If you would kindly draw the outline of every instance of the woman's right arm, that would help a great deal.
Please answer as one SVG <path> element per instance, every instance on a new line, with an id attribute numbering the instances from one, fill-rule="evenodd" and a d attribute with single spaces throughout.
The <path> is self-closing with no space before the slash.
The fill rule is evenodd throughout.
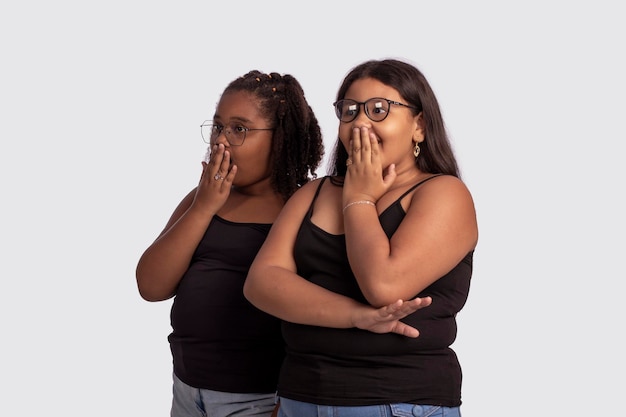
<path id="1" fill-rule="evenodd" d="M 190 209 L 196 190 L 194 189 L 181 201 L 171 216 L 166 226 L 154 242 L 148 247 L 139 260 L 136 270 L 137 284 L 141 297 L 148 301 L 160 301 L 170 298 L 174 295 L 179 282 L 188 267 L 193 254 L 204 234 L 212 217 L 208 217 Z"/>
<path id="2" fill-rule="evenodd" d="M 256 307 L 270 314 L 290 322 L 336 328 L 349 328 L 356 327 L 378 333 L 394 332 L 412 337 L 418 336 L 417 330 L 399 321 L 400 319 L 422 307 L 429 305 L 431 301 L 430 297 L 405 301 L 400 300 L 385 307 L 376 308 L 360 303 L 355 300 L 325 289 L 297 275 L 293 251 L 298 230 L 310 205 L 318 185 L 318 180 L 306 184 L 289 199 L 273 225 L 267 238 L 251 266 L 244 287 L 244 295 Z"/>
<path id="3" fill-rule="evenodd" d="M 230 163 L 230 155 L 221 145 L 213 148 L 210 165 L 203 161 L 203 171 L 198 186 L 186 195 L 176 208 L 164 229 L 153 243 L 148 247 L 139 260 L 136 270 L 137 285 L 141 296 L 148 301 L 160 301 L 174 297 L 179 282 L 188 268 L 192 257 L 205 232 L 213 217 L 222 206 L 229 196 L 232 182 L 236 173 L 236 167 L 232 167 L 224 179 L 220 181 L 212 180 L 219 168 L 225 173 Z"/>

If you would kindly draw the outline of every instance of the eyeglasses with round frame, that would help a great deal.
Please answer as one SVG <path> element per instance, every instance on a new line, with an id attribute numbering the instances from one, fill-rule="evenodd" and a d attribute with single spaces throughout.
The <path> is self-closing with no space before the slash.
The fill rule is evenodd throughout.
<path id="1" fill-rule="evenodd" d="M 335 108 L 336 115 L 341 122 L 347 123 L 355 120 L 359 113 L 362 104 L 368 118 L 375 122 L 382 122 L 388 115 L 392 104 L 418 110 L 416 107 L 385 98 L 375 97 L 363 102 L 359 102 L 349 99 L 344 99 L 336 101 L 333 105 Z"/>
<path id="2" fill-rule="evenodd" d="M 201 125 L 201 135 L 205 143 L 209 144 L 221 134 L 224 133 L 226 139 L 231 146 L 239 146 L 243 144 L 248 131 L 272 131 L 276 129 L 272 128 L 248 128 L 240 124 L 236 124 L 234 123 L 226 126 L 206 120 Z"/>

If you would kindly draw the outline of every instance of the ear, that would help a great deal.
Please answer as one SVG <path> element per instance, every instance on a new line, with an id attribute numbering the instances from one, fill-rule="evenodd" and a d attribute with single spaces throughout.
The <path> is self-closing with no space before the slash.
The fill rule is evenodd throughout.
<path id="1" fill-rule="evenodd" d="M 422 112 L 419 113 L 419 114 L 414 117 L 415 125 L 415 129 L 413 135 L 413 142 L 418 143 L 420 143 L 424 141 L 425 137 L 425 123 L 424 121 Z"/>

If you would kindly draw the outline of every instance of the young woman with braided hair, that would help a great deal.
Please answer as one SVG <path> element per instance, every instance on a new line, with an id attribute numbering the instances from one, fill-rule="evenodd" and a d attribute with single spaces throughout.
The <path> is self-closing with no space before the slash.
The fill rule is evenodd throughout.
<path id="1" fill-rule="evenodd" d="M 243 296 L 242 289 L 248 269 L 276 217 L 288 198 L 300 187 L 314 178 L 323 154 L 323 144 L 320 127 L 299 83 L 293 76 L 261 72 L 254 70 L 231 82 L 223 92 L 212 119 L 201 125 L 203 138 L 210 145 L 198 185 L 181 200 L 161 233 L 142 255 L 135 271 L 140 295 L 147 301 L 160 301 L 174 297 L 171 313 L 172 331 L 168 338 L 173 358 L 173 395 L 171 416 L 269 416 L 273 411 L 278 373 L 284 354 L 279 320 L 253 307 Z"/>

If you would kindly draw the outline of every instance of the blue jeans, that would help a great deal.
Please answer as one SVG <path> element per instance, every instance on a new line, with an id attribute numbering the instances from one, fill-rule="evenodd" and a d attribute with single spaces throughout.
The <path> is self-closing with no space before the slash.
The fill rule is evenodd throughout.
<path id="1" fill-rule="evenodd" d="M 229 393 L 196 388 L 189 386 L 173 375 L 173 397 L 170 417 L 177 417 L 266 417 L 270 417 L 275 405 L 276 393 L 265 394 Z"/>
<path id="2" fill-rule="evenodd" d="M 418 405 L 402 403 L 368 406 L 326 406 L 296 401 L 281 397 L 278 417 L 460 417 L 460 407 L 447 407 L 427 405 Z"/>

